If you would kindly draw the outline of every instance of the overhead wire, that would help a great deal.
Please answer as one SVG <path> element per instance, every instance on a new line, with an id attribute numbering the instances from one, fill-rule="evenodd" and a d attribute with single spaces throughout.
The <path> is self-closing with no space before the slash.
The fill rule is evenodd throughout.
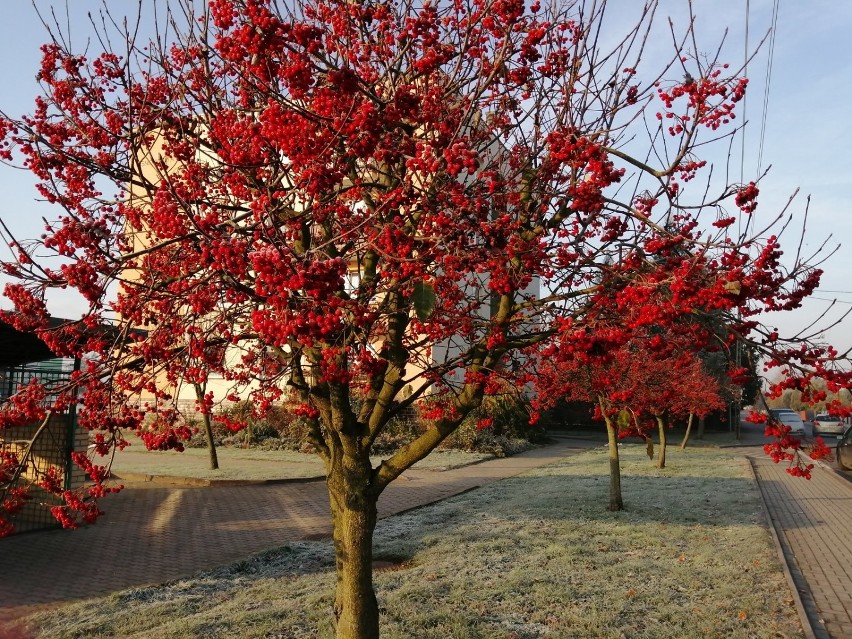
<path id="1" fill-rule="evenodd" d="M 744 41 L 744 55 L 743 74 L 748 77 L 749 45 L 750 0 L 746 0 L 745 28 Z M 746 145 L 746 126 L 742 125 L 741 133 L 740 183 L 744 184 L 745 151 Z M 735 418 L 741 407 L 733 403 L 729 405 L 730 413 L 730 420 L 731 425 L 736 424 L 735 428 L 736 438 L 740 439 L 740 420 Z M 737 367 L 741 365 L 742 353 L 741 341 L 737 339 L 735 347 L 735 359 Z M 747 123 L 747 91 L 743 98 L 743 121 Z M 737 224 L 739 237 L 743 238 L 742 227 L 742 220 L 743 216 L 739 214 Z M 746 221 L 746 232 L 748 232 L 748 228 L 750 221 Z M 739 308 L 737 314 L 738 319 L 742 317 Z"/>
<path id="2" fill-rule="evenodd" d="M 768 110 L 775 45 L 777 32 L 777 28 L 780 0 L 774 0 L 771 24 L 768 55 L 764 89 L 764 95 L 761 119 L 761 128 L 759 140 L 757 164 L 757 175 L 759 176 L 761 172 Z"/>
<path id="3" fill-rule="evenodd" d="M 750 0 L 746 0 L 745 19 L 744 48 L 744 56 L 743 73 L 745 77 L 748 77 L 749 47 L 750 4 Z M 742 126 L 741 145 L 740 174 L 740 182 L 744 183 L 745 152 L 746 146 L 746 127 Z M 743 96 L 743 120 L 746 121 L 747 107 L 747 101 L 748 91 Z"/>
<path id="4" fill-rule="evenodd" d="M 835 303 L 839 304 L 852 305 L 852 301 L 840 300 L 833 298 L 827 298 L 812 296 L 808 299 L 815 300 Z"/>

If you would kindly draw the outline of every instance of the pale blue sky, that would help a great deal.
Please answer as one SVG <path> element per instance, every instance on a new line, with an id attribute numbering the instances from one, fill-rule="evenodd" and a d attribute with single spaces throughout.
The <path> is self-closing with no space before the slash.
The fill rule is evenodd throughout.
<path id="1" fill-rule="evenodd" d="M 801 221 L 806 195 L 812 195 L 806 245 L 813 249 L 831 234 L 833 243 L 846 243 L 826 265 L 820 298 L 840 300 L 839 309 L 846 310 L 852 305 L 852 240 L 852 204 L 852 46 L 852 3 L 833 0 L 780 0 L 762 166 L 773 166 L 763 184 L 757 218 L 758 225 L 765 223 L 782 207 L 797 186 L 802 191 L 791 209 Z M 14 115 L 30 111 L 38 89 L 34 80 L 39 58 L 39 45 L 47 39 L 29 0 L 5 0 L 0 32 L 0 107 Z M 41 232 L 41 217 L 54 218 L 57 212 L 37 201 L 29 174 L 0 165 L 0 216 L 20 238 L 35 237 Z M 747 0 L 693 0 L 701 46 L 713 49 L 727 27 L 729 31 L 725 58 L 735 65 L 742 63 Z M 749 66 L 750 87 L 745 118 L 749 121 L 743 172 L 746 182 L 756 175 L 768 47 L 764 46 Z M 755 47 L 769 28 L 774 0 L 750 0 L 750 44 Z M 83 44 L 87 35 L 85 14 L 102 6 L 101 0 L 69 0 L 72 26 L 76 43 Z M 808 302 L 804 308 L 776 321 L 784 331 L 794 330 L 824 313 L 829 303 L 821 299 Z M 670 16 L 683 25 L 687 0 L 661 0 L 658 17 Z M 59 316 L 78 316 L 80 309 L 71 297 L 56 297 L 50 311 Z M 826 336 L 839 347 L 852 347 L 852 319 Z M 611 0 L 610 8 L 627 16 L 638 10 L 639 0 Z M 114 14 L 135 10 L 137 0 L 106 0 Z M 788 252 L 796 252 L 798 221 L 784 236 Z M 60 15 L 65 13 L 63 1 L 35 0 L 38 7 L 58 6 Z M 665 50 L 671 40 L 661 36 L 653 44 Z M 736 147 L 735 178 L 739 178 L 739 143 Z"/>

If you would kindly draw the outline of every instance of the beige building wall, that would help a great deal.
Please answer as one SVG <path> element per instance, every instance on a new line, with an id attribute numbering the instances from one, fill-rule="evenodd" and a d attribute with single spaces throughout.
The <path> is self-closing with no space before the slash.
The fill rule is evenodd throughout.
<path id="1" fill-rule="evenodd" d="M 450 360 L 471 346 L 456 339 L 449 339 L 432 345 L 422 357 L 415 357 L 413 362 L 408 364 L 405 377 L 412 380 L 409 390 L 417 389 L 422 382 L 422 373 L 432 363 L 440 364 Z M 155 139 L 149 148 L 137 153 L 138 163 L 136 169 L 143 178 L 144 183 L 157 184 L 176 164 L 166 167 L 165 171 L 157 166 L 160 162 L 162 150 L 162 140 Z M 180 405 L 190 410 L 196 400 L 196 388 L 191 384 L 178 384 L 168 389 L 171 394 L 177 398 Z M 213 375 L 209 380 L 205 390 L 213 393 L 218 401 L 236 390 L 233 385 L 223 378 Z M 487 297 L 488 275 L 480 275 L 480 282 L 469 292 L 480 297 Z M 496 139 L 486 150 L 486 156 L 493 160 L 498 159 L 502 147 Z M 133 185 L 130 190 L 130 198 L 146 201 L 151 197 L 137 185 Z M 148 246 L 143 232 L 139 232 L 132 238 L 134 250 L 142 250 Z M 536 278 L 521 294 L 538 296 L 540 292 L 540 280 Z M 353 288 L 358 285 L 357 265 L 350 265 L 349 286 Z M 479 311 L 484 322 L 490 318 L 490 305 L 485 303 Z M 169 385 L 164 374 L 159 374 L 157 386 L 166 389 Z M 245 397 L 251 389 L 257 387 L 257 383 L 242 389 L 241 395 Z M 226 357 L 239 357 L 239 353 L 232 350 L 226 352 Z M 139 276 L 128 270 L 124 276 L 131 279 Z M 464 175 L 461 180 L 474 180 L 476 175 Z M 144 395 L 139 400 L 144 401 L 153 399 Z M 209 162 L 215 162 L 214 158 L 209 158 Z M 381 346 L 377 342 L 376 349 Z"/>

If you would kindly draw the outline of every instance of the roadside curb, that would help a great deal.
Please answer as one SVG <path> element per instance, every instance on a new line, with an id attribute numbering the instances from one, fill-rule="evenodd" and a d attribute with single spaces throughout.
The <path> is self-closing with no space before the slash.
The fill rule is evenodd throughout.
<path id="1" fill-rule="evenodd" d="M 730 449 L 753 448 L 762 448 L 762 444 L 740 443 L 734 444 L 722 444 L 718 445 L 718 449 Z"/>
<path id="2" fill-rule="evenodd" d="M 193 488 L 198 487 L 225 487 L 291 484 L 307 483 L 326 480 L 325 474 L 302 477 L 250 480 L 252 479 L 208 479 L 171 475 L 135 473 L 122 473 L 120 474 L 111 474 L 110 479 L 114 480 L 149 484 L 153 486 L 165 486 Z M 444 472 L 473 466 L 498 459 L 498 457 L 491 457 L 456 466 L 441 467 L 429 470 L 433 472 Z M 394 481 L 411 481 L 411 478 L 402 474 Z"/>
<path id="3" fill-rule="evenodd" d="M 198 487 L 225 487 L 291 484 L 307 483 L 326 480 L 326 475 L 315 475 L 303 477 L 264 479 L 208 479 L 171 475 L 135 473 L 122 473 L 120 474 L 111 474 L 110 479 L 114 480 L 149 484 L 153 486 L 165 486 L 193 488 Z M 498 459 L 498 457 L 491 457 L 456 466 L 441 467 L 429 470 L 433 472 L 445 472 L 473 466 Z M 402 474 L 394 481 L 411 481 L 411 478 Z"/>
<path id="4" fill-rule="evenodd" d="M 815 460 L 805 453 L 801 454 L 816 466 L 822 469 L 829 471 L 834 478 L 845 483 L 851 482 L 844 474 L 843 476 L 842 471 L 827 463 L 821 459 Z"/>
<path id="5" fill-rule="evenodd" d="M 765 492 L 757 476 L 754 459 L 750 456 L 746 456 L 753 481 L 758 489 L 765 518 L 783 569 L 784 574 L 793 597 L 794 604 L 798 614 L 805 639 L 818 639 L 801 597 L 799 586 L 796 582 L 790 567 L 791 561 L 795 563 L 795 558 L 788 555 L 792 554 L 787 550 L 781 540 L 780 534 L 772 517 L 768 506 Z M 825 630 L 822 629 L 821 637 L 826 637 Z"/>

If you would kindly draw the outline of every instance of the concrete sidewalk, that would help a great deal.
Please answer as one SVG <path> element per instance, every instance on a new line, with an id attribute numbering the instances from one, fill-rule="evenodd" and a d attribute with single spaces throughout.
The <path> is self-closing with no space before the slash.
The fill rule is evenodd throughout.
<path id="1" fill-rule="evenodd" d="M 138 484 L 104 500 L 103 507 L 106 513 L 97 524 L 74 531 L 55 530 L 17 535 L 0 541 L 0 562 L 3 578 L 0 582 L 0 624 L 40 608 L 101 595 L 127 588 L 170 581 L 242 559 L 250 555 L 297 540 L 332 535 L 328 498 L 324 481 L 265 485 L 198 487 L 155 486 Z M 561 440 L 553 445 L 537 448 L 509 458 L 496 459 L 446 471 L 407 471 L 380 496 L 378 507 L 381 518 L 418 507 L 560 460 L 571 453 L 600 444 L 594 441 Z"/>

